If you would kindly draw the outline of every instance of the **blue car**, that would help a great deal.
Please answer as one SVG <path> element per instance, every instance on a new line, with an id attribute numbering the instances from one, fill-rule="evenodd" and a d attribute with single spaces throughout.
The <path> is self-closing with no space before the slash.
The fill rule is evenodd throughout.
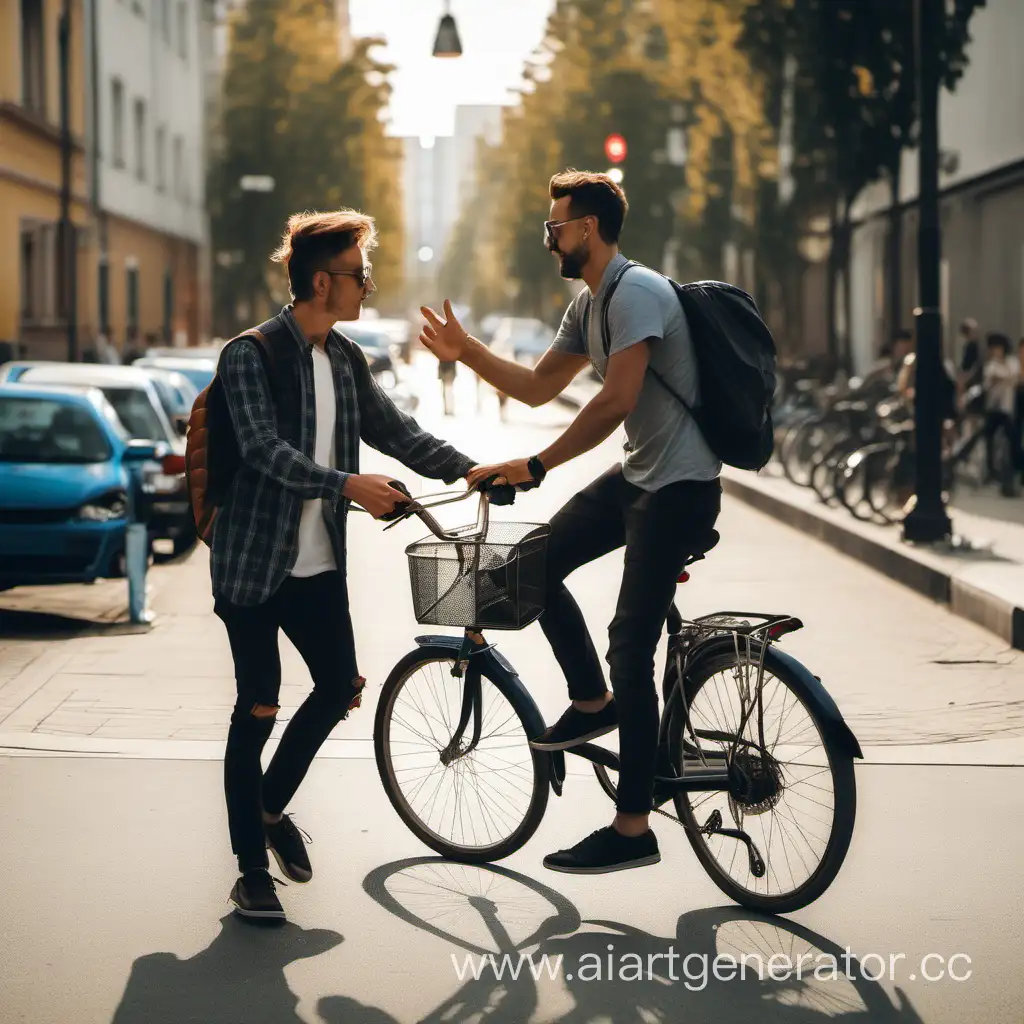
<path id="1" fill-rule="evenodd" d="M 151 442 L 130 440 L 111 406 L 99 390 L 21 385 L 0 385 L 0 591 L 21 585 L 93 582 L 96 578 L 122 576 L 129 497 L 141 493 L 143 464 L 157 457 L 157 446 Z"/>

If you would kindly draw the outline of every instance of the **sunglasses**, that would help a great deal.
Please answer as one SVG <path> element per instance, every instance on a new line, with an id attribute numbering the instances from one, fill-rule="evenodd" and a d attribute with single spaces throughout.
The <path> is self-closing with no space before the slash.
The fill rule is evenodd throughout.
<path id="1" fill-rule="evenodd" d="M 324 270 L 331 276 L 346 276 L 353 277 L 356 281 L 360 288 L 365 289 L 368 283 L 372 286 L 372 264 L 367 263 L 360 268 L 353 270 L 335 271 L 337 270 Z"/>
<path id="2" fill-rule="evenodd" d="M 556 239 L 555 230 L 567 224 L 584 219 L 589 215 L 583 215 L 560 221 L 548 221 L 544 222 L 544 237 L 545 243 L 549 248 L 556 243 Z"/>

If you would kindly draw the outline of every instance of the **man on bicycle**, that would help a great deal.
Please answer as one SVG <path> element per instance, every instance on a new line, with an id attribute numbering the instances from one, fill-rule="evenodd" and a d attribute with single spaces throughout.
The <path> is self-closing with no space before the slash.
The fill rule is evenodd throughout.
<path id="1" fill-rule="evenodd" d="M 624 423 L 627 440 L 625 458 L 571 499 L 551 521 L 546 610 L 540 621 L 568 683 L 571 705 L 557 722 L 530 743 L 538 750 L 565 750 L 619 728 L 621 762 L 615 820 L 570 848 L 545 857 L 545 867 L 575 873 L 597 873 L 657 863 L 661 855 L 650 827 L 659 715 L 653 660 L 679 576 L 688 556 L 704 548 L 720 511 L 720 466 L 685 407 L 647 371 L 654 368 L 691 406 L 698 401 L 697 366 L 687 326 L 672 285 L 659 274 L 639 266 L 626 271 L 608 307 L 609 338 L 602 338 L 602 311 L 607 287 L 627 261 L 617 246 L 628 206 L 623 190 L 606 175 L 570 170 L 552 177 L 550 220 L 544 225 L 546 246 L 557 257 L 563 278 L 584 280 L 586 286 L 569 305 L 553 345 L 532 369 L 498 357 L 464 330 L 445 301 L 443 318 L 424 306 L 423 343 L 441 360 L 458 359 L 501 392 L 534 407 L 552 401 L 590 362 L 603 380 L 603 388 L 556 441 L 536 456 L 476 469 L 468 476 L 471 485 L 490 478 L 518 486 L 537 486 L 546 473 L 599 445 Z M 563 582 L 574 570 L 624 545 L 625 565 L 608 651 L 612 692 L 607 691 L 602 667 L 579 608 Z"/>

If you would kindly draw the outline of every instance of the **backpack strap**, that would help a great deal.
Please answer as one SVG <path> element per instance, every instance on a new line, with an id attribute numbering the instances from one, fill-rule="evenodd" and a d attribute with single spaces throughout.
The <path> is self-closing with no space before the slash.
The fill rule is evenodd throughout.
<path id="1" fill-rule="evenodd" d="M 275 385 L 277 364 L 278 364 L 277 349 L 271 338 L 260 328 L 268 326 L 264 324 L 259 328 L 252 328 L 231 339 L 224 347 L 221 355 L 223 359 L 223 352 L 233 343 L 247 338 L 257 342 L 257 348 L 266 378 L 272 401 L 276 406 L 278 398 Z"/>
<path id="2" fill-rule="evenodd" d="M 622 278 L 629 269 L 643 265 L 637 262 L 630 260 L 618 270 L 608 287 L 603 299 L 601 314 L 601 335 L 602 349 L 606 358 L 610 355 L 610 338 L 609 315 L 610 301 Z M 647 369 L 654 377 L 683 407 L 691 417 L 694 416 L 693 410 L 677 391 L 668 383 L 662 375 L 649 364 Z"/>

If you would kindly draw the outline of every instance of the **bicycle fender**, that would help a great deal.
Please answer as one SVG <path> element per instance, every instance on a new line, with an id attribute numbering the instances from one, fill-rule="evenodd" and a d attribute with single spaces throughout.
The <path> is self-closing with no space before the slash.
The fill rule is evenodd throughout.
<path id="1" fill-rule="evenodd" d="M 837 705 L 818 677 L 812 674 L 809 669 L 790 654 L 772 645 L 768 656 L 776 659 L 797 678 L 804 691 L 802 695 L 820 716 L 824 726 L 830 734 L 853 758 L 864 759 L 859 742 L 844 719 Z M 723 651 L 734 652 L 734 643 L 732 636 L 712 640 L 701 646 L 691 669 L 697 668 L 702 661 L 718 655 Z"/>
<path id="2" fill-rule="evenodd" d="M 531 736 L 539 736 L 546 727 L 540 710 L 511 663 L 492 646 L 474 656 L 483 660 L 481 668 L 510 701 L 520 708 Z M 445 654 L 458 655 L 462 647 L 463 637 L 447 635 L 428 635 L 416 637 L 416 643 L 422 648 L 436 648 Z M 551 786 L 556 795 L 561 796 L 566 772 L 564 753 L 560 751 L 551 752 Z"/>

